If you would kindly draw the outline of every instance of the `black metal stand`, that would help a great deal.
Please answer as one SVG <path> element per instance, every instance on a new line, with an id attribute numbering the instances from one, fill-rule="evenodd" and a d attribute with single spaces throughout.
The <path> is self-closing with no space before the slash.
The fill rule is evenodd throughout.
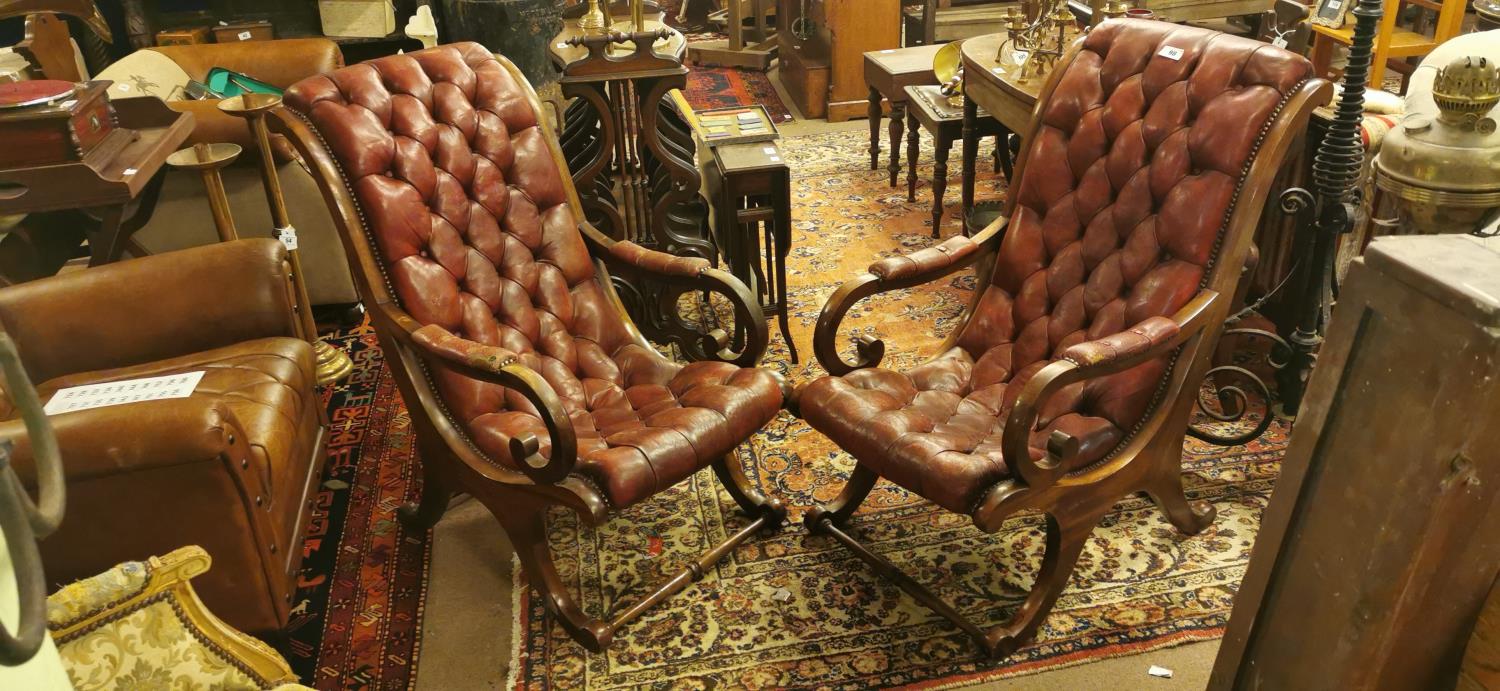
<path id="1" fill-rule="evenodd" d="M 1291 347 L 1290 363 L 1280 371 L 1279 386 L 1285 413 L 1294 415 L 1298 411 L 1334 297 L 1334 264 L 1337 237 L 1350 231 L 1358 198 L 1355 184 L 1363 162 L 1364 150 L 1360 134 L 1364 97 L 1376 31 L 1383 12 L 1381 0 L 1360 0 L 1352 12 L 1357 17 L 1341 92 L 1333 120 L 1313 157 L 1312 192 L 1302 188 L 1291 188 L 1281 194 L 1282 209 L 1297 216 L 1299 228 L 1296 249 L 1298 272 L 1292 285 L 1298 312 L 1296 328 L 1288 339 Z"/>

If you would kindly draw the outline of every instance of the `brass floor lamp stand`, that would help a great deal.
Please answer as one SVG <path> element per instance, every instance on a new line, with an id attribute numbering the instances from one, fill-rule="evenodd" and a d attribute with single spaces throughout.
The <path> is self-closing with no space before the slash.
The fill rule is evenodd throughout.
<path id="1" fill-rule="evenodd" d="M 281 104 L 281 96 L 268 94 L 249 93 L 222 100 L 219 106 L 221 111 L 246 120 L 260 151 L 260 169 L 277 237 L 288 247 L 298 302 L 297 310 L 305 336 L 314 347 L 316 358 L 316 381 L 321 386 L 338 381 L 349 375 L 353 367 L 348 355 L 320 339 L 312 313 L 297 245 L 296 232 L 289 218 L 276 170 L 265 120 L 266 113 Z"/>

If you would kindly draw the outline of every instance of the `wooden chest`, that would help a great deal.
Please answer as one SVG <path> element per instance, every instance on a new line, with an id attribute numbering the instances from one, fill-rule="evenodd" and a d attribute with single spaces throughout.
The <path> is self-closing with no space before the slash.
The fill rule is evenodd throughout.
<path id="1" fill-rule="evenodd" d="M 109 81 L 93 81 L 78 87 L 72 96 L 44 104 L 0 111 L 0 140 L 6 143 L 0 147 L 0 168 L 44 165 L 82 160 L 108 138 L 117 125 L 117 118 L 106 93 Z"/>
<path id="2" fill-rule="evenodd" d="M 1500 238 L 1437 235 L 1376 238 L 1348 273 L 1306 395 L 1208 686 L 1212 689 L 1382 690 L 1454 689 L 1464 651 L 1500 567 L 1500 373 Z"/>
<path id="3" fill-rule="evenodd" d="M 274 27 L 269 21 L 246 21 L 221 24 L 211 28 L 216 43 L 231 43 L 243 41 L 265 41 L 274 39 Z"/>

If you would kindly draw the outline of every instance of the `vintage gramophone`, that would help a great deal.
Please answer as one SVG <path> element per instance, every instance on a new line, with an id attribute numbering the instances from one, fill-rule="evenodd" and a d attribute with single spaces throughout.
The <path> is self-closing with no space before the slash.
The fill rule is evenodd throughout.
<path id="1" fill-rule="evenodd" d="M 1395 204 L 1395 219 L 1383 221 L 1398 233 L 1465 233 L 1493 225 L 1500 208 L 1500 135 L 1497 131 L 1496 103 L 1500 101 L 1500 30 L 1456 37 L 1425 59 L 1412 76 L 1406 100 L 1407 111 L 1400 124 L 1387 134 L 1374 163 L 1376 186 Z"/>
<path id="2" fill-rule="evenodd" d="M 947 99 L 950 106 L 961 107 L 963 103 L 963 81 L 964 71 L 961 56 L 962 40 L 957 40 L 944 44 L 934 57 L 933 68 L 939 83 L 941 92 Z"/>

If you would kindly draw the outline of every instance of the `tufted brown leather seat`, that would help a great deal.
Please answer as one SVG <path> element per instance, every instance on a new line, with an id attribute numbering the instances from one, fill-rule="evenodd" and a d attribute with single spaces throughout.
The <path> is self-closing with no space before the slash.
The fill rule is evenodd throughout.
<path id="1" fill-rule="evenodd" d="M 1008 624 L 986 634 L 968 626 L 993 654 L 1007 653 L 1032 633 L 1056 596 L 1093 523 L 1123 494 L 1144 489 L 1158 499 L 1179 529 L 1196 533 L 1212 521 L 1212 507 L 1185 502 L 1179 477 L 1181 447 L 1189 408 L 1217 334 L 1238 278 L 1271 179 L 1291 139 L 1306 120 L 1315 93 L 1327 89 L 1304 58 L 1266 44 L 1166 22 L 1128 20 L 1105 22 L 1080 39 L 1054 70 L 1041 94 L 1003 219 L 975 238 L 960 237 L 912 254 L 878 261 L 825 305 L 814 346 L 831 374 L 800 387 L 794 399 L 802 417 L 858 459 L 857 471 L 837 503 L 808 514 L 809 526 L 857 545 L 839 529 L 880 475 L 994 531 L 1005 515 L 1025 507 L 1049 511 L 1048 560 L 1028 601 Z M 862 343 L 854 365 L 841 360 L 831 340 L 848 306 L 865 295 L 931 280 L 973 263 L 980 264 L 980 289 L 962 322 L 937 356 L 906 372 L 877 368 L 884 344 Z"/>
<path id="2" fill-rule="evenodd" d="M 312 163 L 339 220 L 350 254 L 362 263 L 361 288 L 387 352 L 402 358 L 398 377 L 424 437 L 425 493 L 419 520 L 435 522 L 455 484 L 483 500 L 512 535 L 534 586 L 557 597 L 555 610 L 571 633 L 594 649 L 604 646 L 620 620 L 606 624 L 583 616 L 559 587 L 546 548 L 537 501 L 563 503 L 598 521 L 606 511 L 639 502 L 712 464 L 745 509 L 761 516 L 756 528 L 777 525 L 785 512 L 745 483 L 732 450 L 779 412 L 786 387 L 779 374 L 720 361 L 677 364 L 661 356 L 627 320 L 599 263 L 626 277 L 647 275 L 729 295 L 751 335 L 735 363 L 754 362 L 766 342 L 764 319 L 747 288 L 701 259 L 676 257 L 604 237 L 583 220 L 574 186 L 530 87 L 509 62 L 470 42 L 375 60 L 304 80 L 289 89 L 277 123 Z"/>

